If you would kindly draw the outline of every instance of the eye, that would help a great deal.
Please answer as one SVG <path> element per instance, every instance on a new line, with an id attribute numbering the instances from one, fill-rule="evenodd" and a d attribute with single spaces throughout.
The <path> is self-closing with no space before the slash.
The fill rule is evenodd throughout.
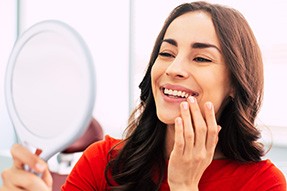
<path id="1" fill-rule="evenodd" d="M 170 53 L 166 52 L 160 52 L 159 55 L 163 57 L 170 57 L 174 58 L 175 56 Z"/>
<path id="2" fill-rule="evenodd" d="M 201 57 L 197 57 L 193 59 L 195 62 L 213 62 L 211 60 Z"/>

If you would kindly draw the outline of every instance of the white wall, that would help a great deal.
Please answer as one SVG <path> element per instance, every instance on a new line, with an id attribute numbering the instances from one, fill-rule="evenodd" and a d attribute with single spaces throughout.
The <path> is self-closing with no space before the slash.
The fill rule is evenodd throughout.
<path id="1" fill-rule="evenodd" d="M 14 143 L 15 139 L 14 132 L 7 111 L 5 104 L 4 93 L 4 78 L 5 74 L 6 66 L 10 52 L 13 46 L 16 35 L 16 1 L 10 0 L 0 0 L 0 24 L 1 28 L 0 39 L 0 150 L 4 148 L 9 148 Z"/>

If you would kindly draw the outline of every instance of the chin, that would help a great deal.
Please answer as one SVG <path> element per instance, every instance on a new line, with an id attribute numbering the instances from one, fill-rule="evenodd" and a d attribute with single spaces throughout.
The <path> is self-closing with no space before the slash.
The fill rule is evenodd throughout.
<path id="1" fill-rule="evenodd" d="M 159 113 L 158 111 L 157 115 L 158 119 L 165 124 L 169 125 L 173 125 L 175 122 L 175 118 L 179 116 L 179 114 L 178 113 L 174 114 L 176 113 L 170 113 L 164 112 L 166 113 Z"/>

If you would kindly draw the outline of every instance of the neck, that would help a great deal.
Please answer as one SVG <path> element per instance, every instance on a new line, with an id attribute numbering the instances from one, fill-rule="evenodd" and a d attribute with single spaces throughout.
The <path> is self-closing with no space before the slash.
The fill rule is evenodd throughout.
<path id="1" fill-rule="evenodd" d="M 174 134 L 175 136 L 174 129 L 174 125 L 167 125 L 166 137 L 165 150 L 165 156 L 168 160 L 169 158 L 169 157 L 173 149 L 174 143 Z M 226 158 L 222 152 L 221 151 L 218 145 L 217 146 L 214 153 L 213 160 L 225 159 Z"/>

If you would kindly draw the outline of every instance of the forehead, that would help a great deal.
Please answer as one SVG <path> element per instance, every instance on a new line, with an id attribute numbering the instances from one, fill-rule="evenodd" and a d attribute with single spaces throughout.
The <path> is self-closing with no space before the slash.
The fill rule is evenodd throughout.
<path id="1" fill-rule="evenodd" d="M 201 42 L 210 43 L 220 47 L 219 39 L 218 38 L 210 14 L 202 11 L 195 11 L 193 12 L 189 12 L 182 15 L 173 20 L 167 29 L 166 33 L 165 34 L 164 39 L 170 38 L 175 40 L 178 42 L 182 42 L 180 41 L 192 43 L 195 42 Z"/>

